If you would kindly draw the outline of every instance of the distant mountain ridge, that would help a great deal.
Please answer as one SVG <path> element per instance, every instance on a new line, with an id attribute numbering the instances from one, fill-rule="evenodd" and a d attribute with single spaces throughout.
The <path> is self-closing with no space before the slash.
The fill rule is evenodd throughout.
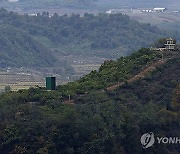
<path id="1" fill-rule="evenodd" d="M 149 24 L 141 24 L 135 20 L 131 20 L 127 15 L 117 14 L 108 16 L 107 14 L 100 14 L 96 16 L 86 13 L 83 18 L 78 15 L 73 15 L 69 17 L 67 15 L 59 16 L 57 13 L 50 17 L 48 12 L 44 12 L 36 16 L 24 15 L 18 15 L 17 13 L 9 12 L 4 9 L 0 9 L 1 24 L 0 26 L 1 30 L 0 41 L 1 49 L 1 58 L 0 56 L 1 67 L 16 66 L 36 67 L 51 66 L 57 66 L 62 64 L 66 65 L 66 56 L 72 55 L 76 56 L 81 55 L 87 58 L 95 56 L 105 58 L 115 58 L 129 54 L 142 46 L 147 46 L 158 38 L 173 35 L 159 29 L 156 27 Z M 175 37 L 180 38 L 177 33 Z M 14 58 L 11 60 L 10 60 L 12 56 Z"/>

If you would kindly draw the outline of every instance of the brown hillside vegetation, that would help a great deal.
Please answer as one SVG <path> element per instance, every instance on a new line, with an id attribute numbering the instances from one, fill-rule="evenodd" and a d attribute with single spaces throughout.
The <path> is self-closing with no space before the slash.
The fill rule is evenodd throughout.
<path id="1" fill-rule="evenodd" d="M 129 79 L 128 78 L 127 83 L 133 83 L 133 82 L 143 78 L 149 73 L 156 69 L 157 67 L 165 63 L 167 61 L 163 60 L 165 61 L 160 60 L 152 64 L 145 69 L 141 71 L 141 72 Z M 116 84 L 107 88 L 107 91 L 111 91 L 116 89 L 116 88 L 125 84 L 126 82 L 122 82 L 117 84 Z"/>

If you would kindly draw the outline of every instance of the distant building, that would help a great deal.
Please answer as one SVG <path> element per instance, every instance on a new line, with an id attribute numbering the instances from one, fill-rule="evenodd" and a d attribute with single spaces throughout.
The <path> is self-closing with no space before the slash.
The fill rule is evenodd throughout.
<path id="1" fill-rule="evenodd" d="M 153 12 L 163 12 L 168 9 L 166 8 L 155 8 L 154 7 Z"/>
<path id="2" fill-rule="evenodd" d="M 176 50 L 176 41 L 174 39 L 170 38 L 166 39 L 166 44 L 163 45 L 165 45 L 165 49 L 168 50 L 172 51 Z"/>
<path id="3" fill-rule="evenodd" d="M 112 9 L 107 11 L 106 10 L 106 14 L 114 14 L 121 13 L 121 11 L 116 9 Z"/>
<path id="4" fill-rule="evenodd" d="M 179 11 L 173 11 L 173 13 L 179 13 Z"/>
<path id="5" fill-rule="evenodd" d="M 145 12 L 149 13 L 154 11 L 149 9 L 148 9 L 144 9 L 140 11 Z"/>
<path id="6" fill-rule="evenodd" d="M 18 2 L 20 0 L 7 0 L 10 2 Z"/>
<path id="7" fill-rule="evenodd" d="M 27 14 L 30 16 L 37 16 L 39 14 Z"/>
<path id="8" fill-rule="evenodd" d="M 176 40 L 171 38 L 168 38 L 162 41 L 164 42 L 161 44 L 161 47 L 155 48 L 151 48 L 152 50 L 161 51 L 168 51 L 166 50 L 170 51 L 174 51 L 177 50 Z"/>

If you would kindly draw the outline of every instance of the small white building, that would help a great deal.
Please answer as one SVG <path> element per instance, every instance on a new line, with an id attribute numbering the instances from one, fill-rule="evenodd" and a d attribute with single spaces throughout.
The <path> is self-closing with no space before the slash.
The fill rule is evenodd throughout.
<path id="1" fill-rule="evenodd" d="M 165 12 L 166 9 L 167 11 L 167 8 L 155 8 L 154 7 L 153 12 Z"/>
<path id="2" fill-rule="evenodd" d="M 114 14 L 121 13 L 121 11 L 117 9 L 112 9 L 107 11 L 106 10 L 106 14 Z"/>
<path id="3" fill-rule="evenodd" d="M 20 0 L 7 0 L 10 2 L 18 2 Z"/>
<path id="4" fill-rule="evenodd" d="M 147 9 L 143 9 L 142 12 L 150 13 L 154 11 L 153 10 Z"/>
<path id="5" fill-rule="evenodd" d="M 27 14 L 30 16 L 37 16 L 37 14 Z"/>

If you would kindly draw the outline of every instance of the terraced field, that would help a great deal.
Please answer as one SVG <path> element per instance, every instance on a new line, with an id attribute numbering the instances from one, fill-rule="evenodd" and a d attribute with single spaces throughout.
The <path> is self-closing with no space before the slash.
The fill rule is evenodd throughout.
<path id="1" fill-rule="evenodd" d="M 44 87 L 45 85 L 44 79 L 41 77 L 37 75 L 24 73 L 12 73 L 0 72 L 0 91 L 4 90 L 5 86 L 10 86 L 11 88 L 11 90 L 16 91 L 20 89 L 26 89 L 30 87 L 40 86 Z"/>
<path id="2" fill-rule="evenodd" d="M 51 74 L 56 74 L 52 76 L 57 76 L 56 77 L 57 85 L 64 84 L 65 84 L 70 81 L 73 81 L 78 79 L 84 75 L 87 74 L 93 70 L 97 70 L 100 66 L 100 64 L 76 64 L 72 65 L 73 69 L 74 67 L 75 73 L 74 75 L 68 75 L 64 77 L 55 73 L 51 72 L 45 72 L 43 69 L 43 72 L 39 72 L 33 71 L 30 73 L 18 71 L 10 72 L 6 72 L 6 70 L 0 71 L 0 93 L 4 91 L 5 87 L 6 86 L 10 86 L 12 91 L 16 91 L 22 89 L 27 89 L 31 87 L 37 87 L 35 86 L 45 87 L 45 77 L 47 76 L 51 76 L 53 75 Z"/>
<path id="3" fill-rule="evenodd" d="M 72 66 L 74 69 L 77 75 L 76 76 L 82 77 L 82 76 L 87 74 L 93 70 L 98 70 L 101 65 L 99 64 L 84 64 L 82 65 L 74 65 Z"/>

